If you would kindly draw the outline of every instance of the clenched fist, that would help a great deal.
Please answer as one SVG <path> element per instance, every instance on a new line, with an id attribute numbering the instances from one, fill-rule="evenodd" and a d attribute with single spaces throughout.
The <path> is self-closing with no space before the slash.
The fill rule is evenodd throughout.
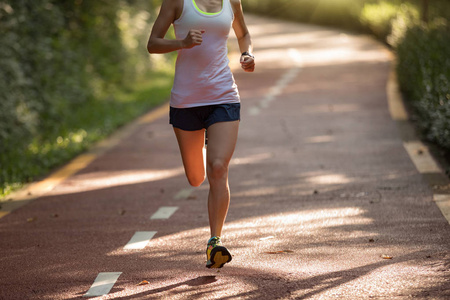
<path id="1" fill-rule="evenodd" d="M 245 72 L 253 72 L 255 68 L 255 61 L 253 56 L 247 55 L 242 55 L 240 59 L 241 67 Z"/>
<path id="2" fill-rule="evenodd" d="M 204 30 L 200 30 L 190 29 L 186 37 L 182 42 L 183 48 L 189 49 L 202 44 L 202 34 L 206 31 Z"/>

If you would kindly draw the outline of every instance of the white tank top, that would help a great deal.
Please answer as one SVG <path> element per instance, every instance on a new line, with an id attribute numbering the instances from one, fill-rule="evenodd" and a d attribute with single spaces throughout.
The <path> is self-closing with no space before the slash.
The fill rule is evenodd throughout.
<path id="1" fill-rule="evenodd" d="M 184 39 L 190 29 L 205 30 L 202 45 L 196 46 L 190 49 L 182 49 L 178 51 L 175 74 L 174 83 L 171 94 L 170 106 L 177 108 L 184 108 L 227 103 L 239 103 L 240 99 L 235 81 L 228 65 L 229 61 L 227 55 L 227 41 L 231 26 L 234 18 L 234 14 L 229 0 L 222 0 L 222 10 L 217 13 L 207 13 L 203 12 L 198 8 L 193 0 L 184 0 L 182 15 L 174 23 L 175 34 L 177 39 Z"/>

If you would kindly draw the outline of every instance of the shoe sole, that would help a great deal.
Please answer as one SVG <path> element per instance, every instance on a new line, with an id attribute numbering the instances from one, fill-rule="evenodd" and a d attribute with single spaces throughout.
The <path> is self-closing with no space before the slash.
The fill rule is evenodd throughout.
<path id="1" fill-rule="evenodd" d="M 211 252 L 210 259 L 211 264 L 205 266 L 208 268 L 222 268 L 224 264 L 229 262 L 233 259 L 229 251 L 224 247 L 220 246 L 216 246 Z"/>

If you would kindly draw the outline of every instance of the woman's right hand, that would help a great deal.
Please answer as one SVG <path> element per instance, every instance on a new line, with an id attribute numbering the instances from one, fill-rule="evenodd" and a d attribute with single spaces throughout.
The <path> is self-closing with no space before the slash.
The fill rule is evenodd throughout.
<path id="1" fill-rule="evenodd" d="M 186 37 L 182 42 L 183 46 L 183 48 L 189 49 L 202 44 L 203 39 L 202 38 L 202 34 L 206 31 L 204 30 L 198 30 L 190 29 Z"/>

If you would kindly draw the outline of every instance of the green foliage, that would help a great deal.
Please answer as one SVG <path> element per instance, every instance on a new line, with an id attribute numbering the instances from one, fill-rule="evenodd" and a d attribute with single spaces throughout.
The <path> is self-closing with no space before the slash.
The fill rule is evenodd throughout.
<path id="1" fill-rule="evenodd" d="M 395 48 L 399 43 L 403 40 L 406 33 L 411 27 L 420 23 L 419 12 L 417 8 L 411 5 L 403 4 L 398 7 L 397 12 L 394 18 L 390 22 L 391 32 L 386 36 L 382 37 L 388 44 Z"/>
<path id="2" fill-rule="evenodd" d="M 450 150 L 450 38 L 450 30 L 448 24 L 442 19 L 436 21 L 428 26 L 417 24 L 410 27 L 406 31 L 404 37 L 397 45 L 398 61 L 398 67 L 397 67 L 399 79 L 401 85 L 416 112 L 418 118 L 417 123 L 423 131 L 427 139 L 445 148 Z"/>
<path id="3" fill-rule="evenodd" d="M 115 24 L 116 13 L 114 5 L 105 5 L 99 1 L 53 1 L 49 0 L 37 1 L 3 1 L 1 7 L 0 43 L 1 47 L 0 66 L 3 74 L 0 84 L 1 91 L 8 91 L 2 94 L 1 103 L 8 107 L 1 110 L 3 115 L 10 120 L 9 125 L 14 124 L 13 128 L 1 128 L 2 145 L 9 148 L 16 147 L 15 142 L 23 143 L 23 139 L 17 139 L 18 136 L 29 139 L 39 133 L 51 131 L 68 114 L 76 107 L 87 103 L 95 88 L 101 88 L 92 84 L 94 81 L 105 89 L 109 86 L 122 83 L 122 75 L 127 68 L 119 62 L 124 61 L 125 53 L 121 44 L 120 32 Z"/>
<path id="4" fill-rule="evenodd" d="M 338 26 L 342 28 L 361 30 L 363 28 L 359 19 L 360 12 L 365 2 L 370 2 L 370 0 L 319 0 L 298 0 L 294 1 L 290 0 L 247 0 L 242 2 L 245 10 L 250 12 L 262 14 L 273 17 L 302 22 L 319 24 L 323 25 Z"/>
<path id="5" fill-rule="evenodd" d="M 114 129 L 142 113 L 166 98 L 172 81 L 169 73 L 158 71 L 158 65 L 167 68 L 169 58 L 163 56 L 150 60 L 145 48 L 153 15 L 154 9 L 162 1 L 126 0 L 103 1 L 69 0 L 0 0 L 0 119 L 0 196 L 46 172 L 82 151 L 94 142 L 111 133 Z"/>
<path id="6" fill-rule="evenodd" d="M 377 36 L 384 39 L 390 34 L 392 21 L 395 17 L 396 18 L 399 6 L 399 1 L 380 1 L 376 3 L 369 3 L 365 4 L 361 12 L 360 21 L 366 26 Z"/>

